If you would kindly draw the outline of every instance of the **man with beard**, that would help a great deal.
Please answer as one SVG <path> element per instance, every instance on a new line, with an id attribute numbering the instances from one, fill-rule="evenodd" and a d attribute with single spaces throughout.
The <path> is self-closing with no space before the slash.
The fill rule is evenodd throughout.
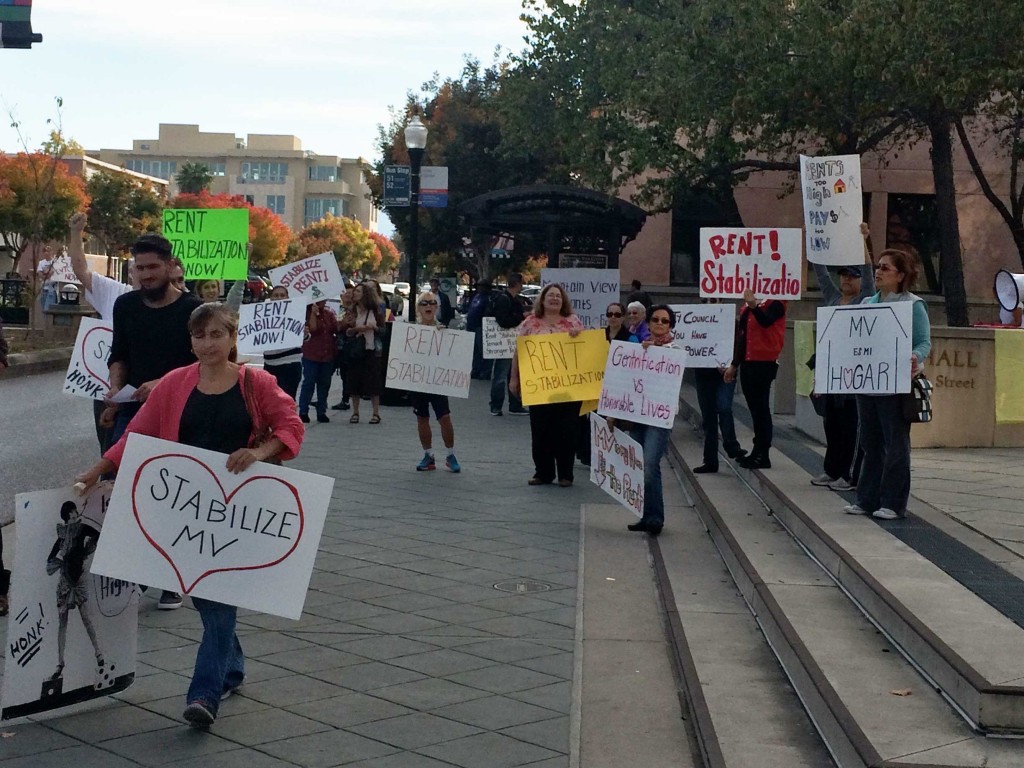
<path id="1" fill-rule="evenodd" d="M 194 363 L 196 359 L 192 351 L 188 325 L 191 312 L 203 302 L 197 297 L 172 286 L 172 244 L 160 235 L 143 235 L 131 248 L 139 289 L 118 297 L 113 308 L 113 336 L 108 364 L 111 387 L 105 398 L 107 403 L 127 384 L 136 388 L 131 402 L 119 405 L 114 420 L 112 442 L 116 443 L 160 379 L 171 370 Z M 181 607 L 181 596 L 166 591 L 160 599 L 159 608 L 165 610 Z"/>

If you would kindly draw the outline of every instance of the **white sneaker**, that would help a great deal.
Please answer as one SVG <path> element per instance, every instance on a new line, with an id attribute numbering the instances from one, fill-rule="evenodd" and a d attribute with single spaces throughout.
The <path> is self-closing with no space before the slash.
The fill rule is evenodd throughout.
<path id="1" fill-rule="evenodd" d="M 810 480 L 812 485 L 821 487 L 828 486 L 837 480 L 830 476 L 826 472 Z"/>
<path id="2" fill-rule="evenodd" d="M 844 513 L 852 515 L 865 515 L 870 514 L 858 505 L 859 504 L 854 503 L 846 506 L 843 509 Z"/>
<path id="3" fill-rule="evenodd" d="M 877 510 L 872 514 L 874 518 L 885 520 L 891 520 L 898 519 L 899 515 L 891 509 L 882 507 Z"/>
<path id="4" fill-rule="evenodd" d="M 848 491 L 855 490 L 856 486 L 851 484 L 845 478 L 841 478 L 827 485 L 832 491 Z"/>

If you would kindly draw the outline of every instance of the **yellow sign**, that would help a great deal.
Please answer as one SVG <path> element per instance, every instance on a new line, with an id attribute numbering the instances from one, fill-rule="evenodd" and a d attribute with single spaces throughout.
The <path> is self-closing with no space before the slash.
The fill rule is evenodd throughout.
<path id="1" fill-rule="evenodd" d="M 995 396 L 996 424 L 1024 422 L 1024 391 L 1021 387 L 1021 383 L 1024 379 L 1024 331 L 1013 329 L 995 330 Z"/>
<path id="2" fill-rule="evenodd" d="M 600 400 L 592 400 L 581 402 L 579 415 L 584 416 L 591 412 L 596 411 L 599 405 Z"/>
<path id="3" fill-rule="evenodd" d="M 522 336 L 517 339 L 517 352 L 522 401 L 526 405 L 595 400 L 599 399 L 609 345 L 602 330 L 582 331 L 574 338 L 565 333 Z"/>
<path id="4" fill-rule="evenodd" d="M 807 366 L 807 362 L 815 353 L 815 321 L 795 321 L 794 326 L 794 350 L 796 389 L 797 395 L 811 396 L 814 382 L 814 372 Z"/>

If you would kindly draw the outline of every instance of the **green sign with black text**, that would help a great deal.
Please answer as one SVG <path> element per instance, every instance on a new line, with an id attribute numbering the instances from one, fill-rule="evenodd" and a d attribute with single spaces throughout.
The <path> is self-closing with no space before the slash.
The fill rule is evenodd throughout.
<path id="1" fill-rule="evenodd" d="M 187 280 L 209 279 L 232 280 L 245 280 L 248 275 L 249 209 L 167 209 L 163 210 L 163 236 L 172 242 L 174 255 L 181 260 Z"/>

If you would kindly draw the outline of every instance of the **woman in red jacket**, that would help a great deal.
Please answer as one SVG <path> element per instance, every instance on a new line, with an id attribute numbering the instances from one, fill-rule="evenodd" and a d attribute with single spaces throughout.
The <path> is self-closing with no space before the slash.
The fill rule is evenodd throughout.
<path id="1" fill-rule="evenodd" d="M 735 380 L 738 369 L 744 395 L 752 418 L 754 434 L 753 449 L 750 454 L 737 460 L 740 466 L 750 469 L 771 467 L 769 453 L 773 437 L 773 426 L 770 402 L 771 385 L 777 375 L 779 358 L 784 342 L 786 306 L 785 302 L 769 299 L 758 302 L 751 290 L 744 292 L 744 303 L 737 322 L 733 361 L 725 371 L 724 379 L 727 383 Z"/>
<path id="2" fill-rule="evenodd" d="M 258 461 L 294 458 L 301 446 L 305 430 L 294 410 L 294 401 L 280 389 L 271 373 L 236 364 L 237 315 L 221 303 L 207 303 L 195 308 L 188 322 L 193 351 L 200 362 L 165 374 L 129 425 L 124 436 L 91 468 L 75 478 L 86 489 L 119 466 L 129 434 L 134 432 L 226 454 L 226 468 L 239 474 Z M 240 686 L 244 678 L 244 658 L 235 630 L 237 607 L 195 597 L 191 598 L 202 619 L 204 630 L 183 716 L 193 727 L 207 728 L 215 721 L 220 701 Z"/>

